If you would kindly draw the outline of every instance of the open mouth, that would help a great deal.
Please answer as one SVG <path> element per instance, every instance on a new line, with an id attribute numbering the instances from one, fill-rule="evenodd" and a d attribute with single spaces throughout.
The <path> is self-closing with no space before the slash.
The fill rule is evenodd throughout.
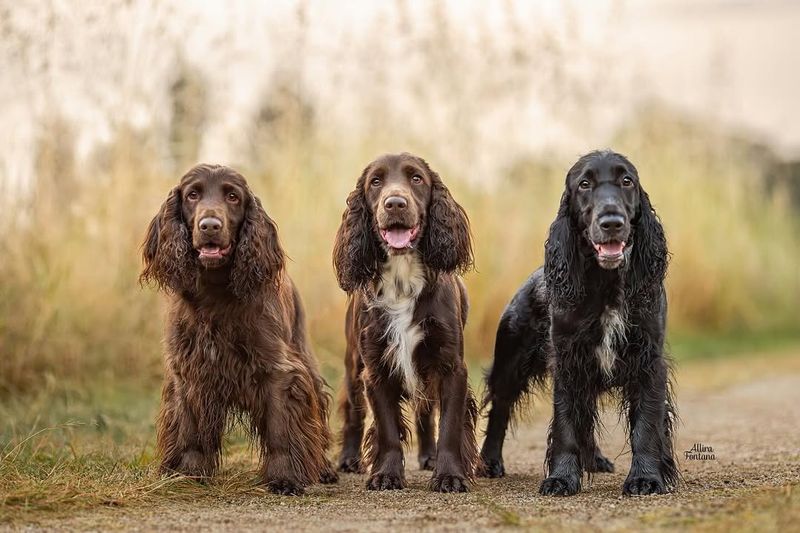
<path id="1" fill-rule="evenodd" d="M 626 245 L 625 241 L 610 241 L 605 243 L 592 243 L 600 260 L 607 261 L 614 261 L 622 259 L 624 250 Z"/>
<path id="2" fill-rule="evenodd" d="M 205 244 L 198 249 L 200 259 L 221 259 L 229 254 L 231 250 L 231 244 L 223 248 L 218 245 L 214 244 Z"/>
<path id="3" fill-rule="evenodd" d="M 393 226 L 386 229 L 381 229 L 380 232 L 382 238 L 390 248 L 398 250 L 405 249 L 413 247 L 413 243 L 419 232 L 419 226 L 408 228 L 397 226 Z"/>

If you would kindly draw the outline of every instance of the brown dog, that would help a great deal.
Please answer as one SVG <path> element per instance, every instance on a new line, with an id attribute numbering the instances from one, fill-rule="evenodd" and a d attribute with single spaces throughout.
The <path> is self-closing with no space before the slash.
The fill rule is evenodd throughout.
<path id="1" fill-rule="evenodd" d="M 327 420 L 329 399 L 306 338 L 305 317 L 297 291 L 284 269 L 285 260 L 275 226 L 238 172 L 220 165 L 197 165 L 181 179 L 150 224 L 143 247 L 144 265 L 141 281 L 156 283 L 170 294 L 166 340 L 166 367 L 158 429 L 158 444 L 162 471 L 201 477 L 213 475 L 219 463 L 224 429 L 231 413 L 249 415 L 252 435 L 259 441 L 263 479 L 271 491 L 281 494 L 301 494 L 304 486 L 320 480 L 333 483 L 337 478 L 325 456 L 330 441 Z"/>
<path id="2" fill-rule="evenodd" d="M 456 203 L 438 175 L 421 158 L 408 154 L 383 156 L 366 167 L 349 197 L 334 248 L 334 264 L 340 286 L 349 294 L 347 317 L 346 391 L 341 406 L 345 420 L 339 468 L 346 471 L 360 470 L 364 415 L 364 388 L 375 418 L 365 440 L 365 462 L 372 466 L 366 488 L 375 490 L 400 489 L 405 486 L 402 444 L 409 432 L 402 415 L 402 401 L 411 400 L 417 405 L 421 468 L 433 468 L 430 489 L 443 492 L 465 492 L 475 469 L 477 450 L 474 431 L 476 410 L 463 357 L 463 332 L 468 306 L 465 288 L 457 274 L 472 267 L 472 252 L 468 218 L 462 208 Z M 432 411 L 437 403 L 441 410 L 438 447 L 434 438 Z"/>

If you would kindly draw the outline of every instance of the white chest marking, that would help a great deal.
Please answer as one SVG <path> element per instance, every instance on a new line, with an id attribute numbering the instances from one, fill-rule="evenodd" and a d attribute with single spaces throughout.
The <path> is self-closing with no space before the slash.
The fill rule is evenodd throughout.
<path id="1" fill-rule="evenodd" d="M 387 329 L 385 333 L 388 343 L 384 356 L 389 364 L 393 374 L 400 376 L 408 393 L 415 394 L 418 389 L 418 377 L 414 366 L 413 352 L 424 336 L 419 324 L 412 323 L 417 300 L 425 285 L 425 274 L 423 266 L 415 252 L 398 256 L 391 256 L 383 266 L 378 291 L 378 297 L 373 305 L 381 309 L 386 313 L 388 321 Z"/>
<path id="2" fill-rule="evenodd" d="M 600 318 L 600 323 L 602 328 L 603 334 L 601 341 L 595 349 L 595 353 L 603 371 L 607 376 L 610 376 L 617 356 L 616 350 L 625 340 L 626 336 L 624 316 L 618 309 L 612 309 L 607 307 Z"/>

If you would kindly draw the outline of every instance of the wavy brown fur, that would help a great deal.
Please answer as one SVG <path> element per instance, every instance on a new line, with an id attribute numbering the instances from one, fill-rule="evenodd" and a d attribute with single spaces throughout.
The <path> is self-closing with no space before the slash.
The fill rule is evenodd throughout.
<path id="1" fill-rule="evenodd" d="M 404 401 L 415 407 L 420 469 L 433 469 L 430 489 L 443 492 L 464 492 L 473 476 L 478 457 L 475 436 L 476 409 L 463 358 L 463 329 L 468 313 L 467 291 L 457 274 L 470 269 L 473 265 L 469 220 L 440 178 L 424 160 L 411 154 L 385 155 L 365 167 L 348 199 L 334 247 L 333 262 L 339 284 L 349 294 L 346 321 L 345 389 L 340 406 L 344 421 L 339 469 L 359 472 L 367 465 L 371 467 L 367 487 L 374 490 L 399 489 L 405 486 L 403 447 L 409 441 L 410 429 L 401 411 Z M 418 228 L 417 238 L 404 249 L 393 249 L 381 238 L 381 230 L 396 228 Z M 373 424 L 364 437 L 365 393 L 374 416 Z M 405 335 L 417 343 L 405 353 L 397 337 Z M 406 200 L 401 208 L 387 208 L 390 198 Z M 433 422 L 436 408 L 440 413 L 438 443 Z M 392 278 L 395 267 L 400 274 Z"/>
<path id="2" fill-rule="evenodd" d="M 300 494 L 305 486 L 318 481 L 335 481 L 336 476 L 325 456 L 331 438 L 327 423 L 330 399 L 306 338 L 305 317 L 299 295 L 284 268 L 284 257 L 275 226 L 241 175 L 224 166 L 200 165 L 187 172 L 150 224 L 143 248 L 144 264 L 141 281 L 153 282 L 168 292 L 170 304 L 167 316 L 165 376 L 157 428 L 161 471 L 200 477 L 212 476 L 219 465 L 223 433 L 231 415 L 249 415 L 251 435 L 260 450 L 262 480 L 274 493 Z M 198 257 L 198 250 L 210 244 L 230 251 L 216 258 Z M 214 234 L 200 228 L 200 220 L 211 217 L 220 221 L 222 229 Z"/>

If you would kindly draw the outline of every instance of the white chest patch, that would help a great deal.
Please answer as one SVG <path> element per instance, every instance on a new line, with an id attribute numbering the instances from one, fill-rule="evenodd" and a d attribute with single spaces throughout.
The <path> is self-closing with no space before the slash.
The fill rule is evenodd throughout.
<path id="1" fill-rule="evenodd" d="M 610 376 L 617 356 L 616 351 L 621 344 L 625 342 L 626 334 L 626 327 L 623 313 L 616 309 L 612 309 L 607 307 L 600 318 L 600 322 L 603 334 L 600 342 L 596 348 L 595 352 L 602 370 L 608 376 Z"/>
<path id="2" fill-rule="evenodd" d="M 425 285 L 425 273 L 424 268 L 416 253 L 391 256 L 382 268 L 381 280 L 377 289 L 378 296 L 373 305 L 386 313 L 388 320 L 387 329 L 385 333 L 388 343 L 384 357 L 389 364 L 393 374 L 400 377 L 407 391 L 413 395 L 418 391 L 418 377 L 414 366 L 413 352 L 424 336 L 419 324 L 412 323 L 417 300 Z"/>

